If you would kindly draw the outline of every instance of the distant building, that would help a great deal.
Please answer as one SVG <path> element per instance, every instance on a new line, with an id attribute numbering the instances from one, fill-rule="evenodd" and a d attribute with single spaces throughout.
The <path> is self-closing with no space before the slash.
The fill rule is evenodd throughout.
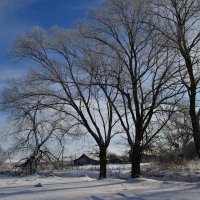
<path id="1" fill-rule="evenodd" d="M 118 158 L 112 158 L 114 159 L 110 159 L 109 162 L 109 163 L 114 164 L 123 164 L 124 162 L 124 161 Z"/>
<path id="2" fill-rule="evenodd" d="M 87 165 L 88 164 L 95 165 L 99 164 L 99 161 L 91 158 L 88 156 L 84 154 L 83 153 L 80 157 L 74 160 L 74 164 L 77 165 Z"/>

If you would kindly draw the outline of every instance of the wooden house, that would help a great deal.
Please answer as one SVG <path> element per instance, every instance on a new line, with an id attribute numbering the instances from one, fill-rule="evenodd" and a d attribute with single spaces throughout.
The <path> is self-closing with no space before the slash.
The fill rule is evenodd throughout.
<path id="1" fill-rule="evenodd" d="M 109 163 L 114 164 L 123 164 L 124 162 L 124 161 L 118 158 L 113 158 L 109 160 Z"/>
<path id="2" fill-rule="evenodd" d="M 87 165 L 88 164 L 95 165 L 99 164 L 99 161 L 91 158 L 88 156 L 84 154 L 83 153 L 80 157 L 74 160 L 74 164 L 77 165 Z"/>

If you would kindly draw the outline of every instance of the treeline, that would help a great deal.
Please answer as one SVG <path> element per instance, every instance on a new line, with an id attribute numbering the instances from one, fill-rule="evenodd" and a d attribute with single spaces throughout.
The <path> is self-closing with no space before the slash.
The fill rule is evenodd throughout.
<path id="1" fill-rule="evenodd" d="M 25 163 L 31 163 L 31 171 L 36 172 L 38 163 L 43 159 L 50 159 L 54 157 L 46 144 L 50 141 L 56 141 L 58 149 L 62 147 L 64 138 L 69 135 L 75 137 L 88 134 L 94 139 L 99 148 L 100 168 L 99 178 L 106 178 L 107 150 L 113 137 L 121 134 L 125 135 L 131 154 L 131 178 L 136 177 L 141 174 L 140 165 L 142 153 L 151 147 L 155 147 L 158 142 L 163 143 L 166 132 L 173 134 L 174 142 L 184 137 L 193 137 L 197 154 L 200 158 L 200 145 L 198 101 L 200 74 L 199 60 L 200 30 L 199 22 L 200 18 L 200 4 L 198 0 L 161 0 L 157 1 L 149 0 L 142 1 L 138 0 L 106 0 L 97 8 L 91 10 L 87 20 L 79 23 L 76 28 L 68 30 L 60 28 L 56 28 L 51 31 L 46 31 L 41 28 L 36 27 L 16 39 L 12 49 L 12 55 L 16 58 L 23 59 L 36 66 L 26 74 L 27 75 L 19 80 L 12 81 L 3 92 L 2 109 L 11 111 L 10 123 L 11 127 L 9 134 L 16 138 L 12 149 L 16 151 L 27 151 L 29 156 L 25 159 Z M 189 132 L 182 126 L 188 123 Z M 182 123 L 186 116 L 189 116 L 186 123 Z M 174 125 L 177 128 L 171 129 Z M 178 127 L 179 124 L 183 131 Z"/>

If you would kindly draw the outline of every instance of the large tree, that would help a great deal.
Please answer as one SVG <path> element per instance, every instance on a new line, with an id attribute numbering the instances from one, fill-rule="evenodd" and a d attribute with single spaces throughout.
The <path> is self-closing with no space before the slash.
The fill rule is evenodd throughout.
<path id="1" fill-rule="evenodd" d="M 91 20 L 81 26 L 81 31 L 83 36 L 88 42 L 88 46 L 83 57 L 85 61 L 85 69 L 95 77 L 96 84 L 98 84 L 109 100 L 107 93 L 107 88 L 112 88 L 114 92 L 119 93 L 116 101 L 110 101 L 119 119 L 124 131 L 127 135 L 127 139 L 131 149 L 132 165 L 131 175 L 133 178 L 140 175 L 140 165 L 142 152 L 147 148 L 154 138 L 162 129 L 169 119 L 180 97 L 181 89 L 178 85 L 178 70 L 175 58 L 170 49 L 165 48 L 167 41 L 154 27 L 150 26 L 151 18 L 148 13 L 150 4 L 148 0 L 144 3 L 138 0 L 112 0 L 104 2 L 103 6 L 91 14 Z"/>
<path id="2" fill-rule="evenodd" d="M 91 135 L 99 147 L 100 167 L 100 173 L 99 178 L 106 178 L 107 149 L 113 136 L 121 131 L 116 128 L 118 119 L 115 118 L 113 108 L 110 99 L 114 102 L 118 94 L 113 94 L 112 89 L 107 88 L 107 94 L 109 97 L 109 102 L 106 95 L 100 90 L 98 85 L 93 84 L 94 77 L 85 71 L 80 66 L 79 52 L 77 49 L 77 42 L 81 41 L 79 37 L 75 31 L 68 31 L 60 29 L 55 29 L 50 37 L 41 28 L 36 28 L 23 36 L 19 37 L 16 41 L 14 47 L 14 52 L 17 57 L 23 58 L 27 58 L 32 61 L 33 61 L 38 65 L 38 69 L 31 71 L 30 80 L 38 84 L 38 91 L 34 91 L 31 95 L 42 95 L 47 96 L 52 99 L 51 107 L 72 117 L 85 131 Z M 39 84 L 45 84 L 52 88 L 50 89 L 40 89 Z"/>
<path id="3" fill-rule="evenodd" d="M 180 71 L 180 75 L 182 82 L 186 89 L 189 97 L 189 114 L 191 119 L 192 125 L 194 142 L 196 147 L 197 154 L 200 158 L 200 140 L 199 121 L 198 114 L 196 110 L 198 105 L 197 101 L 198 97 L 200 77 L 199 65 L 200 51 L 199 53 L 200 37 L 200 4 L 199 0 L 161 0 L 153 3 L 151 13 L 155 17 L 152 24 L 161 34 L 168 42 L 167 47 L 173 50 L 175 55 L 179 58 Z"/>

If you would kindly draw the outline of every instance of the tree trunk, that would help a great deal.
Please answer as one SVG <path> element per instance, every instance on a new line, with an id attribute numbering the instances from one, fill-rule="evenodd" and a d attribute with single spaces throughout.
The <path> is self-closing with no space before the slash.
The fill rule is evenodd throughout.
<path id="1" fill-rule="evenodd" d="M 140 167 L 141 157 L 141 153 L 139 147 L 135 147 L 137 146 L 133 147 L 132 151 L 131 160 L 131 178 L 138 178 L 141 174 Z"/>
<path id="2" fill-rule="evenodd" d="M 192 124 L 193 136 L 195 147 L 198 156 L 200 159 L 200 140 L 199 123 L 199 114 L 196 113 L 196 103 L 197 85 L 193 69 L 193 65 L 191 59 L 191 55 L 190 57 L 189 51 L 184 52 L 184 51 L 181 47 L 181 45 L 179 45 L 181 50 L 181 52 L 185 60 L 186 65 L 190 80 L 190 86 L 188 91 L 190 99 L 190 109 L 189 111 L 191 119 Z M 187 46 L 186 44 L 185 46 Z"/>
<path id="3" fill-rule="evenodd" d="M 106 170 L 107 166 L 107 148 L 105 146 L 101 146 L 100 149 L 100 155 L 99 153 L 100 161 L 100 170 L 99 179 L 102 179 L 107 177 L 107 168 Z"/>
<path id="4" fill-rule="evenodd" d="M 193 137 L 196 151 L 199 158 L 200 158 L 200 140 L 199 123 L 199 115 L 200 114 L 196 113 L 196 94 L 197 90 L 196 85 L 194 79 L 193 77 L 193 79 L 191 78 L 190 95 L 190 111 L 189 111 L 191 119 L 193 132 Z"/>
<path id="5" fill-rule="evenodd" d="M 199 121 L 198 117 L 199 119 L 198 113 L 197 115 L 194 109 L 191 109 L 190 111 L 190 115 L 192 123 L 193 133 L 193 137 L 196 151 L 199 158 L 200 158 L 200 138 L 199 125 Z"/>
<path id="6" fill-rule="evenodd" d="M 29 174 L 32 175 L 36 173 L 36 162 L 35 157 L 36 156 L 32 155 L 30 157 L 30 169 Z"/>
<path id="7" fill-rule="evenodd" d="M 141 156 L 141 140 L 142 142 L 144 132 L 142 130 L 142 123 L 139 123 L 139 121 L 136 125 L 135 142 L 131 145 L 132 149 L 131 168 L 131 178 L 138 178 L 141 174 L 140 168 Z"/>

